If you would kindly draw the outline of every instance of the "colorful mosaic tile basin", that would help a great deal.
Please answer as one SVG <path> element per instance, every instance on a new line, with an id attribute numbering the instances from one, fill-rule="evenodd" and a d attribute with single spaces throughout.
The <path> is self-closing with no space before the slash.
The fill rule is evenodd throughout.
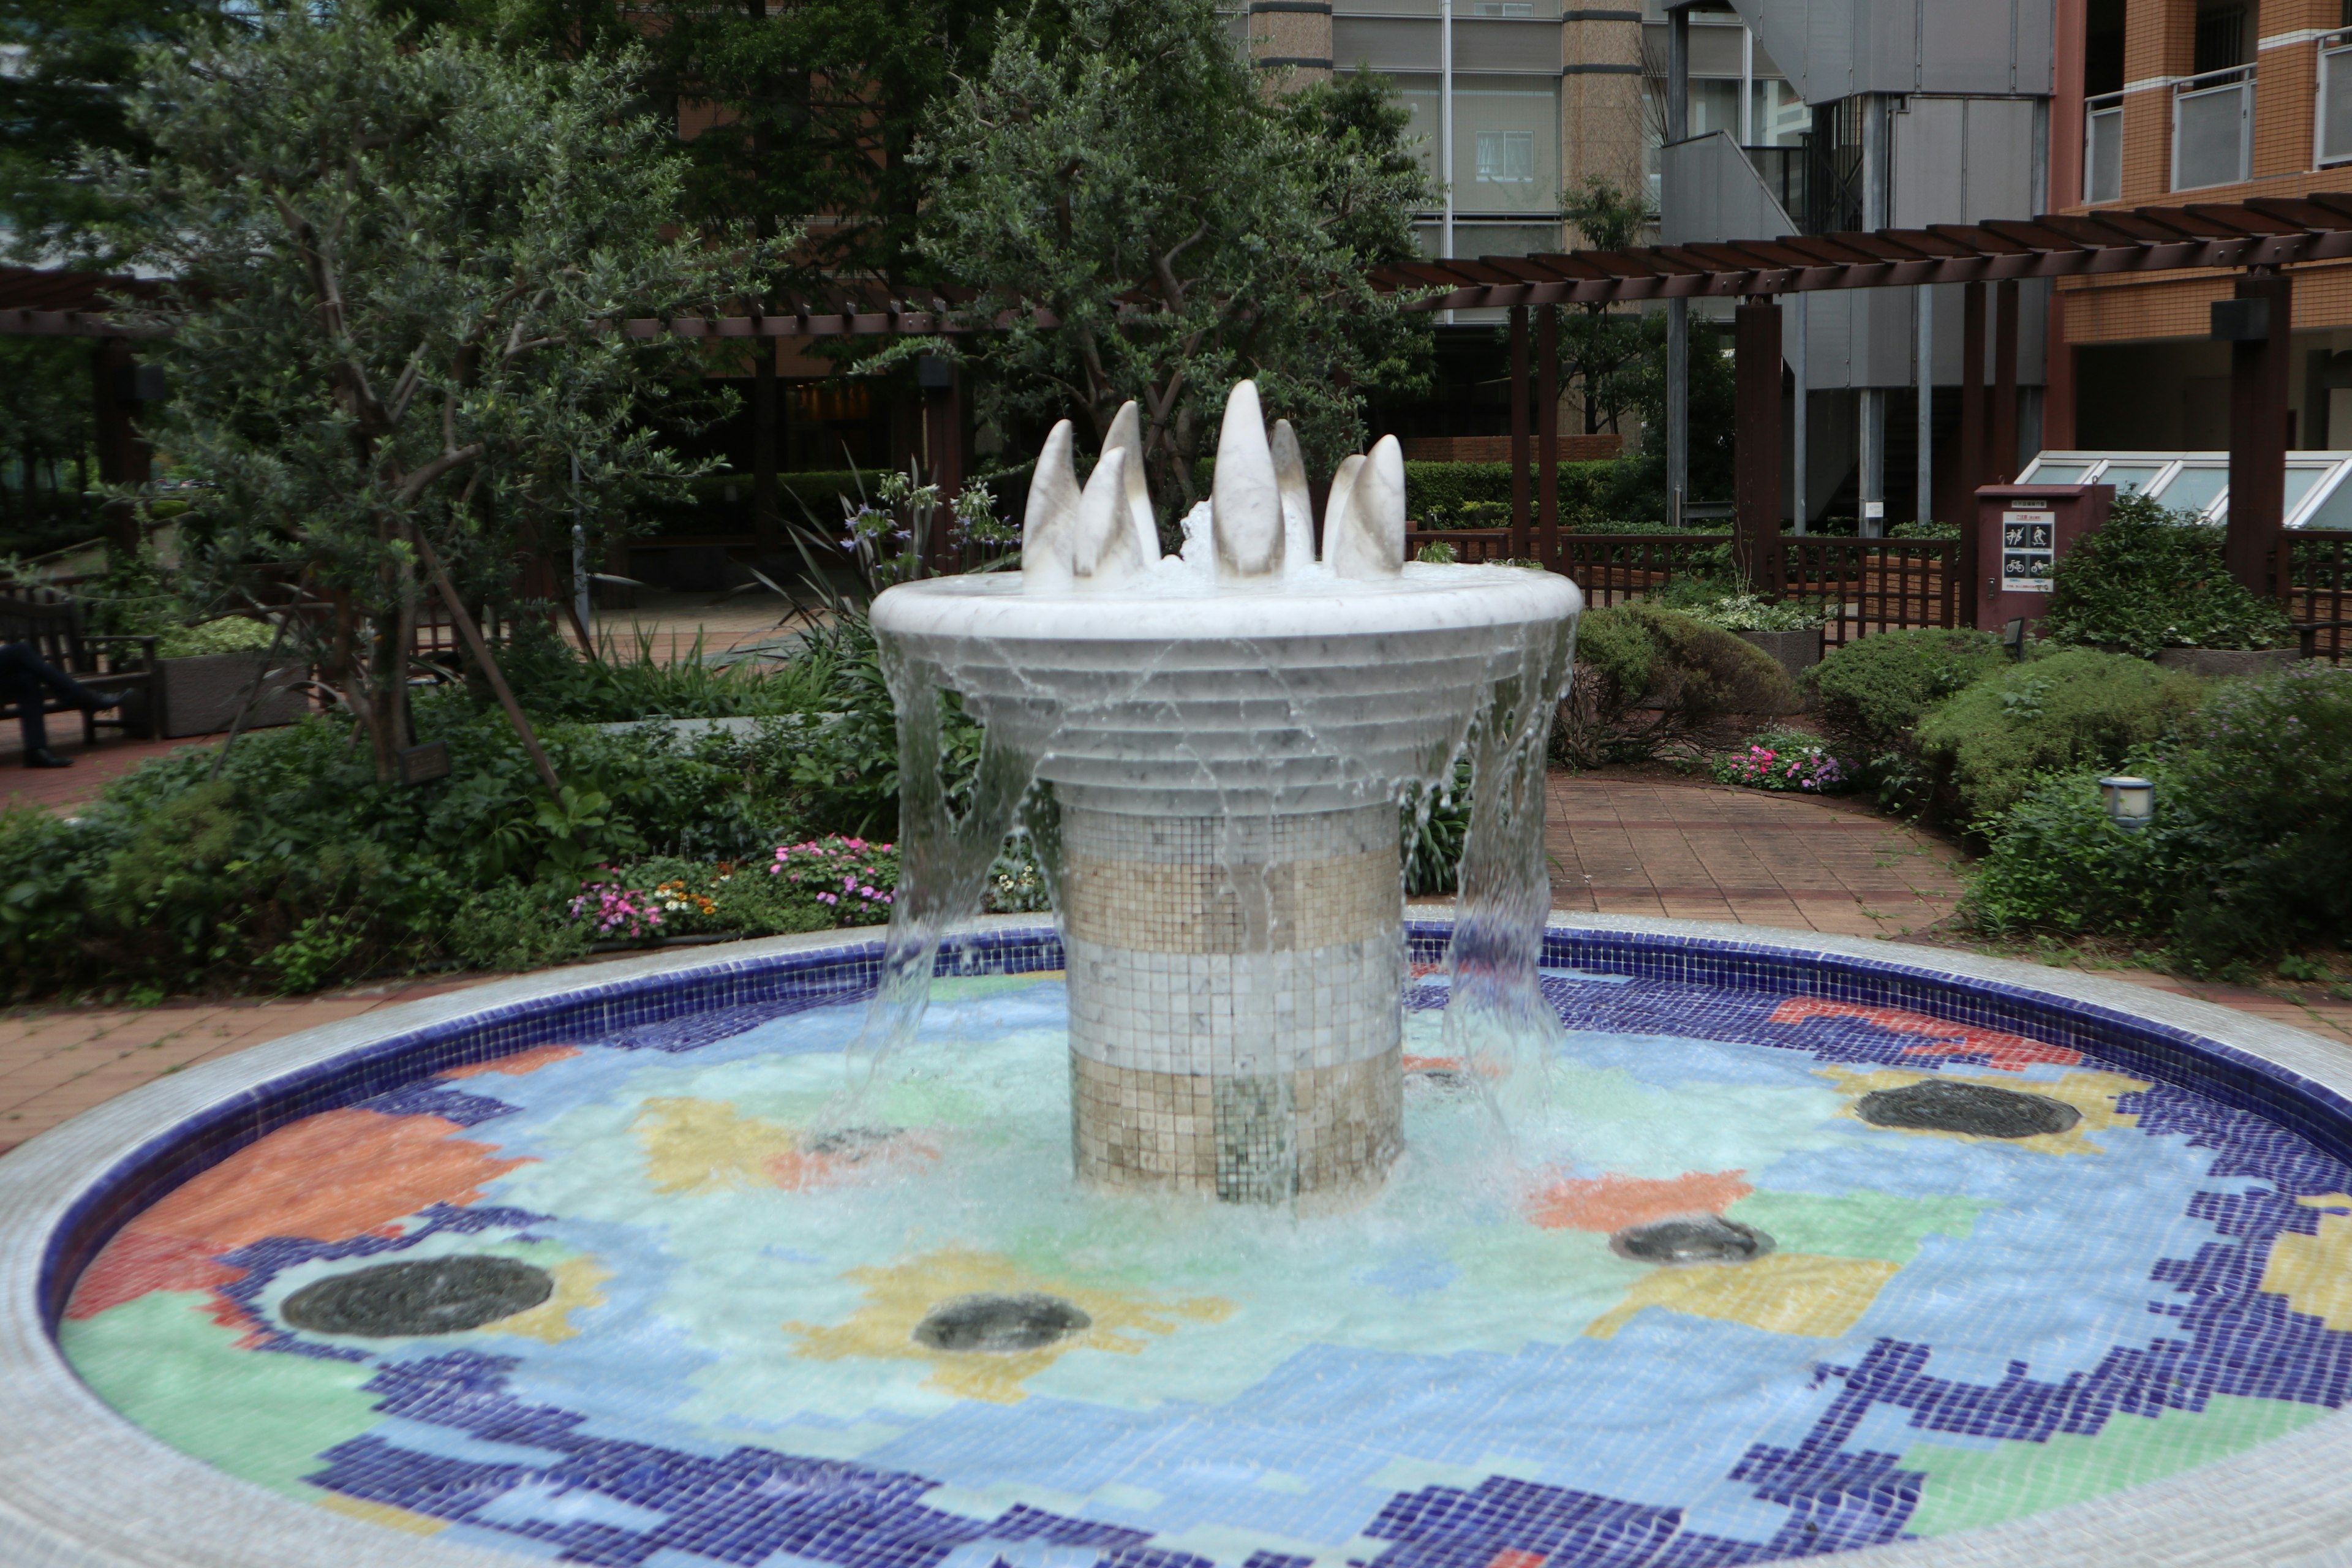
<path id="1" fill-rule="evenodd" d="M 1826 979 L 1778 962 L 1554 932 L 1544 986 L 1566 1029 L 1541 1104 L 1499 1135 L 1485 1095 L 1438 1043 L 1444 989 L 1427 931 L 1408 996 L 1408 1156 L 1375 1198 L 1315 1214 L 1091 1194 L 1072 1186 L 1063 993 L 1050 938 L 999 942 L 950 962 L 916 1049 L 856 1100 L 841 1099 L 860 974 L 835 954 L 758 984 L 401 1047 L 358 1092 L 316 1098 L 131 1215 L 72 1285 L 58 1331 L 70 1362 L 103 1399 L 161 1438 L 236 1477 L 388 1528 L 572 1563 L 914 1568 L 1520 1568 L 1743 1563 L 1965 1531 L 2166 1478 L 2288 1434 L 2341 1406 L 2352 1386 L 2352 1178 L 2336 1111 L 2151 1033 L 1912 980 Z"/>

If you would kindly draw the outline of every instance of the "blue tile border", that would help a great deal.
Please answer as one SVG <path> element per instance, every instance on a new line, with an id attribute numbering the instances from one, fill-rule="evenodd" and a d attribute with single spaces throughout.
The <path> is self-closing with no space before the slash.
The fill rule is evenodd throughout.
<path id="1" fill-rule="evenodd" d="M 129 1218 L 196 1174 L 289 1121 L 402 1089 L 451 1068 L 497 1058 L 531 1047 L 651 1026 L 718 1008 L 790 1010 L 789 1003 L 853 1001 L 870 991 L 881 970 L 879 932 L 815 948 L 600 983 L 588 978 L 574 991 L 508 1004 L 387 1037 L 247 1089 L 233 1100 L 159 1132 L 87 1186 L 47 1239 L 37 1287 L 44 1329 L 53 1337 L 78 1275 Z M 2083 1050 L 2128 1072 L 2195 1090 L 2294 1130 L 2333 1157 L 2352 1162 L 2352 1100 L 2267 1060 L 2179 1026 L 2022 986 L 1941 971 L 1922 958 L 1881 961 L 1832 951 L 1647 931 L 1549 926 L 1540 955 L 1545 966 L 1910 1009 Z M 944 943 L 934 970 L 940 977 L 1056 971 L 1065 965 L 1058 932 L 1044 923 L 961 934 Z M 1406 923 L 1408 956 L 1415 963 L 1444 962 L 1452 921 L 1414 920 Z"/>

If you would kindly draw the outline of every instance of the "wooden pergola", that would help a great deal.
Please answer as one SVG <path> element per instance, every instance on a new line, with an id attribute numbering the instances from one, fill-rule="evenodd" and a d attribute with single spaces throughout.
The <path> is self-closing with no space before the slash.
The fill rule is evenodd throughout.
<path id="1" fill-rule="evenodd" d="M 2232 344 L 2228 558 L 2233 574 L 2259 591 L 2275 593 L 2284 508 L 2293 266 L 2352 258 L 2352 195 L 2316 192 L 2303 198 L 2162 206 L 2018 220 L 1526 257 L 1405 262 L 1381 270 L 1374 280 L 1391 290 L 1416 292 L 1409 310 L 1507 309 L 1513 358 L 1514 553 L 1557 556 L 1557 309 L 1647 300 L 1735 299 L 1737 550 L 1758 576 L 1780 528 L 1780 296 L 1810 291 L 1953 284 L 1966 287 L 1960 452 L 1965 492 L 2010 479 L 2015 442 L 2018 284 L 2025 279 L 2197 269 L 2238 270 L 2232 299 L 2214 305 L 2213 335 Z M 1540 430 L 1533 436 L 1541 489 L 1538 517 L 1530 520 L 1525 482 L 1529 456 L 1528 347 L 1529 310 L 1538 310 Z M 1996 289 L 1994 385 L 1986 387 L 1983 346 L 1987 284 Z M 1963 572 L 1971 583 L 1977 575 L 1973 516 L 1963 517 Z"/>

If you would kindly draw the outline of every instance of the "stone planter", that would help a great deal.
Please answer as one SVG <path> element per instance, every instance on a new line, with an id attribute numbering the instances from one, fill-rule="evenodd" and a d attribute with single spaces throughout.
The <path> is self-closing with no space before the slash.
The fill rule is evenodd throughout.
<path id="1" fill-rule="evenodd" d="M 204 656 L 158 658 L 155 687 L 156 732 L 166 739 L 223 732 L 232 726 L 247 686 L 269 667 L 268 650 L 251 650 Z M 310 710 L 307 694 L 294 687 L 307 673 L 293 655 L 282 652 L 278 656 L 283 672 L 255 700 L 246 728 L 278 726 L 292 723 Z"/>
<path id="2" fill-rule="evenodd" d="M 1823 633 L 1821 627 L 1801 630 L 1785 631 L 1743 631 L 1734 634 L 1769 656 L 1786 670 L 1792 681 L 1797 680 L 1804 670 L 1819 663 L 1822 657 Z"/>
<path id="3" fill-rule="evenodd" d="M 2254 650 L 2241 650 L 2187 647 L 2169 647 L 2160 650 L 2154 660 L 2160 666 L 2213 678 L 2256 676 L 2282 668 L 2302 658 L 2299 650 L 2294 647 Z"/>

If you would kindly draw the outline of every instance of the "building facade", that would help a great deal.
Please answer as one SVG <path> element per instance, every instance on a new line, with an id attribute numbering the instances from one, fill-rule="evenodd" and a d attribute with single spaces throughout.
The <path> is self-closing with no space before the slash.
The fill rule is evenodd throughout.
<path id="1" fill-rule="evenodd" d="M 2222 203 L 2352 190 L 2352 6 L 2337 0 L 2058 0 L 2063 47 L 2053 180 L 2056 210 L 2088 213 L 2112 206 Z M 2048 447 L 2212 450 L 2228 445 L 2230 345 L 2210 339 L 2210 304 L 2230 294 L 2235 274 L 2195 271 L 2144 279 L 2065 279 L 2058 287 Z M 2352 264 L 2295 268 L 2289 447 L 2352 450 Z"/>
<path id="2" fill-rule="evenodd" d="M 1667 115 L 1657 159 L 1664 241 L 1668 245 L 2030 216 L 2048 207 L 2056 17 L 2054 0 L 1704 0 L 1660 6 L 1649 46 Z M 1951 511 L 1964 353 L 1962 289 L 1953 287 L 1801 295 L 1790 302 L 1784 334 L 1790 385 L 1786 509 L 1803 524 L 1831 512 L 1856 518 L 1864 532 Z M 1995 465 L 2012 474 L 2041 444 L 2048 285 L 2032 283 L 2016 295 L 2017 446 Z M 1674 433 L 1669 432 L 1669 489 L 1678 488 Z"/>

